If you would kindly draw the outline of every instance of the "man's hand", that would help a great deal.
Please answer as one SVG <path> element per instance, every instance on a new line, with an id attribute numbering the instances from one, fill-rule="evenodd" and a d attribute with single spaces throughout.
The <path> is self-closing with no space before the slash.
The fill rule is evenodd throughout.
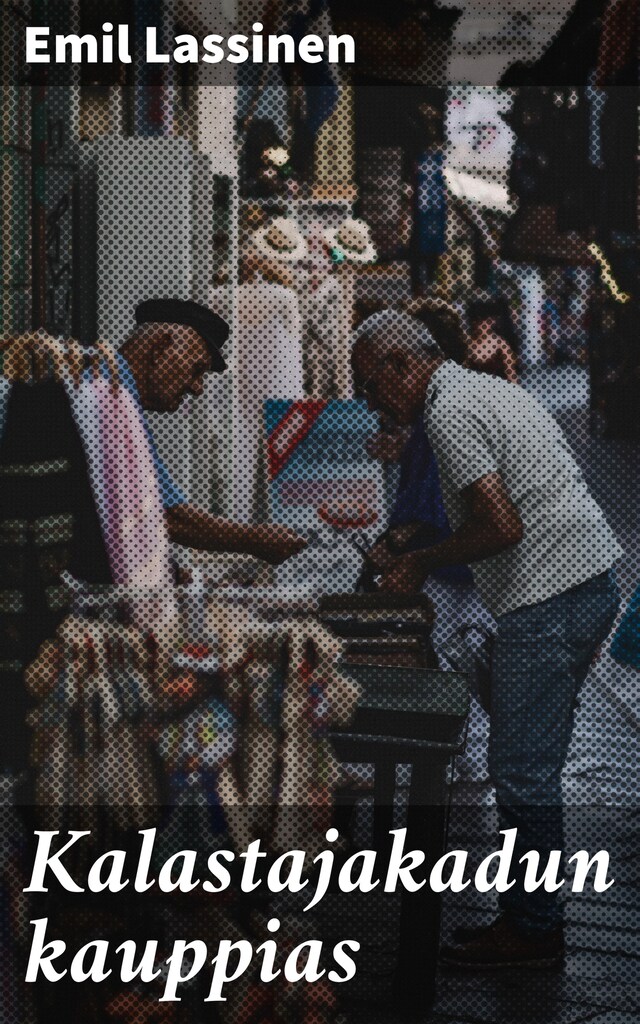
<path id="1" fill-rule="evenodd" d="M 2 373 L 4 377 L 14 383 L 43 380 L 51 376 L 59 379 L 65 367 L 65 347 L 63 342 L 51 335 L 44 328 L 21 335 L 2 339 L 0 349 L 3 355 Z"/>
<path id="2" fill-rule="evenodd" d="M 62 340 L 49 334 L 43 327 L 34 331 L 0 340 L 0 352 L 3 356 L 2 375 L 13 383 L 24 382 L 39 382 L 49 379 L 61 381 L 66 377 L 71 379 L 76 387 L 80 385 L 85 369 L 91 370 L 94 380 L 106 373 L 114 390 L 118 387 L 119 377 L 116 355 L 109 346 L 99 341 L 89 350 L 73 339 Z"/>
<path id="3" fill-rule="evenodd" d="M 366 554 L 367 562 L 371 564 L 376 571 L 380 572 L 384 572 L 392 567 L 397 558 L 389 549 L 385 538 L 375 544 Z"/>
<path id="4" fill-rule="evenodd" d="M 300 552 L 307 546 L 307 541 L 292 530 L 281 525 L 258 526 L 255 530 L 256 535 L 254 552 L 256 556 L 273 565 L 279 565 Z"/>
<path id="5" fill-rule="evenodd" d="M 420 592 L 428 575 L 425 566 L 420 563 L 413 552 L 395 557 L 391 556 L 391 560 L 385 570 L 379 588 L 383 592 L 406 594 Z"/>
<path id="6" fill-rule="evenodd" d="M 391 528 L 371 549 L 367 554 L 367 559 L 376 570 L 384 572 L 393 568 L 400 553 L 404 553 L 405 549 L 421 526 L 420 522 L 414 522 Z"/>

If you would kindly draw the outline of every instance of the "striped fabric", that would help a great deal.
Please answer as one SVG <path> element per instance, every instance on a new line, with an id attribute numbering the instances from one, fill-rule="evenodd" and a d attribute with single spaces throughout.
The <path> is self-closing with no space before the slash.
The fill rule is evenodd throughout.
<path id="1" fill-rule="evenodd" d="M 25 720 L 29 705 L 23 682 L 23 670 L 34 657 L 42 642 L 53 634 L 68 610 L 67 594 L 60 584 L 60 573 L 64 570 L 95 583 L 111 583 L 108 561 L 89 483 L 84 453 L 62 386 L 51 382 L 34 385 L 15 385 L 5 398 L 0 435 L 0 684 L 3 699 L 0 714 L 0 770 L 18 771 L 26 767 L 28 742 Z"/>

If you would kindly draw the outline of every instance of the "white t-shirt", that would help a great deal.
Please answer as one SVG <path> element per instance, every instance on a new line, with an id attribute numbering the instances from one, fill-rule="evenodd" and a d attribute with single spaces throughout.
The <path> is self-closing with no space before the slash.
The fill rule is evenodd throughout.
<path id="1" fill-rule="evenodd" d="M 424 417 L 427 434 L 437 459 L 444 502 L 452 528 L 458 528 L 468 513 L 461 495 L 468 486 L 489 473 L 499 473 L 523 522 L 523 538 L 519 543 L 497 555 L 471 565 L 478 590 L 493 613 L 499 615 L 549 599 L 610 569 L 622 552 L 597 503 L 590 494 L 577 463 L 558 424 L 536 399 L 519 387 L 492 376 L 464 368 L 448 360 L 432 376 L 427 392 Z"/>

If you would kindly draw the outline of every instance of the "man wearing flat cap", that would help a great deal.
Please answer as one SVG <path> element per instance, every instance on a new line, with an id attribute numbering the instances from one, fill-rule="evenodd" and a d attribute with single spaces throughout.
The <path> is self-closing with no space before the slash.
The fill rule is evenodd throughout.
<path id="1" fill-rule="evenodd" d="M 142 301 L 135 310 L 137 327 L 120 349 L 120 372 L 122 380 L 142 410 L 171 413 L 176 411 L 186 395 L 201 396 L 204 386 L 204 377 L 207 372 L 222 372 L 227 366 L 220 351 L 229 334 L 228 324 L 214 312 L 196 302 L 167 298 Z M 204 510 L 191 505 L 173 482 L 150 437 L 171 540 L 179 544 L 210 551 L 224 551 L 250 554 L 276 565 L 300 551 L 305 543 L 298 535 L 283 526 L 239 524 L 218 518 Z"/>
<path id="2" fill-rule="evenodd" d="M 63 570 L 92 585 L 116 582 L 99 507 L 100 501 L 87 449 L 100 444 L 100 423 L 93 423 L 88 433 L 84 414 L 95 407 L 70 400 L 79 393 L 81 382 L 102 376 L 117 379 L 130 394 L 145 426 L 143 410 L 175 412 L 186 394 L 201 395 L 206 372 L 225 370 L 221 349 L 228 335 L 228 325 L 217 314 L 193 302 L 164 299 L 143 302 L 136 308 L 136 328 L 116 355 L 101 344 L 87 351 L 75 342 L 54 338 L 42 329 L 16 338 L 0 339 L 0 604 L 0 777 L 23 778 L 29 763 L 29 731 L 25 726 L 30 703 L 23 675 L 43 642 L 51 638 L 70 609 L 59 578 Z M 254 526 L 227 522 L 189 504 L 175 484 L 160 457 L 147 426 L 147 434 L 171 541 L 205 550 L 248 553 L 277 565 L 304 547 L 304 540 L 282 526 Z"/>

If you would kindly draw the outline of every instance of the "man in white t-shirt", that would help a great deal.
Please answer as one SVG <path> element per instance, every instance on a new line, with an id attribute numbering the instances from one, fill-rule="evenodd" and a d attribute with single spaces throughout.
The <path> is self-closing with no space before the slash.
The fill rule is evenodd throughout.
<path id="1" fill-rule="evenodd" d="M 525 891 L 519 858 L 531 849 L 539 852 L 543 867 L 551 850 L 563 848 L 561 773 L 567 756 L 576 699 L 595 652 L 609 632 L 617 611 L 619 597 L 611 568 L 622 553 L 554 418 L 523 389 L 444 359 L 434 338 L 418 321 L 403 313 L 387 310 L 369 317 L 356 331 L 351 359 L 356 389 L 370 407 L 405 426 L 422 416 L 437 460 L 445 507 L 454 533 L 431 548 L 397 557 L 382 579 L 382 589 L 404 592 L 419 590 L 433 570 L 444 565 L 470 563 L 478 589 L 498 623 L 491 653 L 489 768 L 496 792 L 501 829 L 518 829 L 512 872 L 515 884 L 500 897 L 500 916 L 488 929 L 459 929 L 455 942 L 442 951 L 443 962 L 474 969 L 508 966 L 554 966 L 564 955 L 561 909 L 555 893 Z"/>

